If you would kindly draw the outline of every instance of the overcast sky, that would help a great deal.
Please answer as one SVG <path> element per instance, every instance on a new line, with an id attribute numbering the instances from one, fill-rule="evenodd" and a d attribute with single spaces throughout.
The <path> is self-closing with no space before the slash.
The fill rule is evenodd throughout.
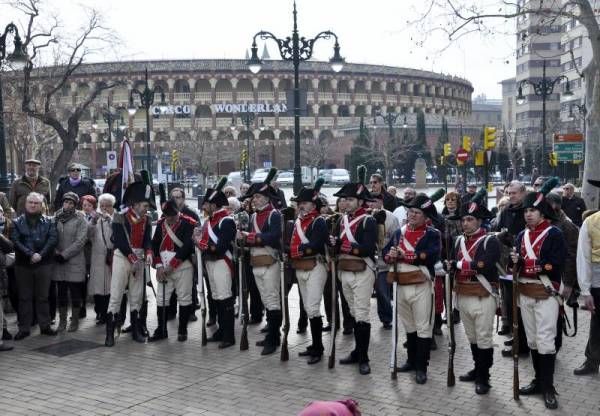
<path id="1" fill-rule="evenodd" d="M 279 37 L 291 36 L 292 20 L 292 0 L 83 0 L 78 3 L 72 0 L 46 0 L 47 8 L 56 13 L 64 23 L 65 29 L 74 30 L 82 21 L 81 6 L 97 8 L 103 13 L 106 25 L 115 31 L 123 42 L 118 56 L 109 50 L 93 57 L 92 61 L 138 59 L 243 58 L 251 43 L 252 36 L 259 30 L 269 30 Z M 429 38 L 422 47 L 416 44 L 424 35 L 426 28 L 407 24 L 407 20 L 413 20 L 418 13 L 423 11 L 425 0 L 297 0 L 300 36 L 312 37 L 321 30 L 332 30 L 339 36 L 342 54 L 348 62 L 391 65 L 428 70 L 465 77 L 473 83 L 475 96 L 484 92 L 489 98 L 501 98 L 501 91 L 498 82 L 515 75 L 514 36 L 484 36 L 470 35 L 454 43 L 440 55 L 439 50 L 447 44 L 443 37 Z M 10 18 L 23 25 L 26 19 L 6 5 L 0 5 L 1 24 L 5 25 Z M 332 45 L 328 40 L 316 43 L 315 54 L 316 59 L 328 59 L 332 53 Z M 267 43 L 272 58 L 278 56 L 275 43 Z M 513 31 L 514 20 L 507 23 L 507 31 Z"/>

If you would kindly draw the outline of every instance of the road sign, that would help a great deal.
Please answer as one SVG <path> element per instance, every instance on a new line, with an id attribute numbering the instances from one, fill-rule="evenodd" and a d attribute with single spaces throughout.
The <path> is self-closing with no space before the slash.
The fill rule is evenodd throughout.
<path id="1" fill-rule="evenodd" d="M 554 141 L 555 143 L 560 142 L 583 142 L 584 136 L 583 138 L 583 134 L 579 133 L 568 133 L 566 134 L 555 134 L 554 137 Z"/>
<path id="2" fill-rule="evenodd" d="M 460 147 L 457 151 L 456 156 L 458 161 L 462 162 L 466 162 L 468 160 L 469 154 L 465 149 L 461 148 Z"/>
<path id="3" fill-rule="evenodd" d="M 107 160 L 107 169 L 116 169 L 117 167 L 117 152 L 115 151 L 108 151 L 106 152 Z"/>

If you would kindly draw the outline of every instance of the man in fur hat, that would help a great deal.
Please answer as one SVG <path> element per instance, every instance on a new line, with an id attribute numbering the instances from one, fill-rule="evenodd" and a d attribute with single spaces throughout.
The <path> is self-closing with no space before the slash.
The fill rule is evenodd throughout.
<path id="1" fill-rule="evenodd" d="M 407 362 L 396 370 L 400 372 L 416 371 L 416 382 L 421 385 L 427 382 L 427 369 L 432 341 L 434 296 L 433 288 L 434 266 L 440 259 L 441 253 L 441 237 L 440 232 L 431 226 L 427 225 L 428 221 L 437 219 L 437 213 L 434 203 L 428 195 L 420 193 L 406 205 L 408 209 L 408 223 L 394 233 L 391 239 L 382 252 L 387 263 L 392 265 L 390 269 L 393 279 L 398 282 L 399 287 L 397 297 L 397 312 L 404 325 L 407 335 Z"/>
<path id="2" fill-rule="evenodd" d="M 261 355 L 266 355 L 274 353 L 280 344 L 280 329 L 282 322 L 280 268 L 279 262 L 282 236 L 282 224 L 281 215 L 273 205 L 278 198 L 275 189 L 270 185 L 278 169 L 272 168 L 263 183 L 253 183 L 241 200 L 252 198 L 252 204 L 255 210 L 250 219 L 250 231 L 238 231 L 238 239 L 245 239 L 245 245 L 250 248 L 250 261 L 257 286 L 263 303 L 267 312 L 267 334 L 264 340 L 256 343 L 263 348 Z"/>
<path id="3" fill-rule="evenodd" d="M 513 265 L 513 276 L 515 270 L 519 270 L 519 302 L 536 378 L 528 385 L 520 389 L 520 395 L 543 394 L 545 406 L 549 409 L 556 409 L 558 404 L 553 384 L 556 355 L 555 342 L 559 310 L 562 300 L 558 292 L 561 281 L 561 275 L 567 253 L 564 236 L 560 230 L 551 224 L 551 220 L 555 219 L 555 214 L 545 197 L 558 183 L 557 178 L 550 178 L 540 190 L 528 193 L 523 202 L 525 213 L 526 228 L 517 235 L 515 250 L 510 254 Z"/>
<path id="4" fill-rule="evenodd" d="M 376 267 L 375 260 L 377 232 L 376 220 L 366 212 L 365 203 L 372 200 L 371 195 L 365 184 L 366 176 L 366 170 L 365 166 L 359 166 L 358 183 L 348 183 L 333 195 L 345 199 L 346 211 L 341 220 L 339 235 L 331 237 L 331 243 L 337 246 L 340 253 L 338 263 L 338 268 L 342 289 L 352 315 L 355 321 L 354 331 L 355 341 L 355 348 L 348 356 L 340 360 L 339 364 L 359 364 L 359 373 L 365 375 L 370 373 L 368 352 L 371 326 L 370 321 L 370 301 L 374 283 Z"/>
<path id="5" fill-rule="evenodd" d="M 322 318 L 320 312 L 320 303 L 323 296 L 324 286 L 327 280 L 327 271 L 325 261 L 325 245 L 328 239 L 328 231 L 325 218 L 320 215 L 320 210 L 323 204 L 319 192 L 324 180 L 320 177 L 312 188 L 302 188 L 297 196 L 290 199 L 298 204 L 298 217 L 295 221 L 290 243 L 290 254 L 292 266 L 296 271 L 296 276 L 303 303 L 310 325 L 312 345 L 298 355 L 309 357 L 307 364 L 317 364 L 321 359 L 324 349 L 322 341 Z"/>
<path id="6" fill-rule="evenodd" d="M 110 296 L 107 316 L 105 345 L 109 347 L 114 346 L 114 332 L 124 291 L 128 286 L 128 298 L 130 306 L 130 315 L 132 338 L 137 342 L 144 343 L 146 339 L 142 334 L 139 319 L 139 313 L 144 301 L 145 285 L 150 277 L 145 275 L 145 265 L 152 265 L 153 255 L 151 243 L 152 231 L 151 219 L 147 212 L 149 208 L 156 209 L 154 192 L 151 186 L 142 182 L 134 182 L 126 188 L 123 197 L 123 202 L 128 206 L 120 213 L 115 213 L 112 223 L 114 250 Z"/>
<path id="7" fill-rule="evenodd" d="M 195 232 L 195 241 L 202 253 L 202 259 L 206 267 L 213 298 L 216 304 L 218 324 L 218 330 L 207 340 L 211 342 L 220 342 L 218 347 L 222 349 L 235 345 L 234 328 L 234 307 L 235 299 L 233 291 L 233 280 L 235 276 L 232 252 L 234 240 L 236 235 L 236 224 L 228 209 L 228 201 L 222 189 L 226 183 L 225 176 L 215 188 L 207 189 L 201 208 L 207 213 L 208 217 L 204 223 L 202 229 Z"/>
<path id="8" fill-rule="evenodd" d="M 156 277 L 159 284 L 157 290 L 157 309 L 158 327 L 148 341 L 154 342 L 168 337 L 166 322 L 166 309 L 172 292 L 176 292 L 179 305 L 179 317 L 178 340 L 182 342 L 187 340 L 187 326 L 190 316 L 193 311 L 192 298 L 192 287 L 194 268 L 191 259 L 194 250 L 192 237 L 196 221 L 190 217 L 181 214 L 176 201 L 171 199 L 164 203 L 162 209 L 163 217 L 159 219 L 152 241 L 153 261 L 156 271 Z"/>
<path id="9" fill-rule="evenodd" d="M 457 237 L 454 247 L 454 260 L 447 262 L 446 266 L 455 276 L 455 287 L 457 307 L 460 311 L 465 332 L 470 345 L 474 363 L 474 369 L 459 377 L 462 382 L 475 382 L 475 394 L 487 394 L 490 388 L 489 381 L 489 370 L 493 363 L 493 328 L 494 318 L 497 306 L 496 301 L 498 294 L 498 274 L 496 263 L 500 256 L 500 243 L 495 235 L 488 235 L 486 231 L 482 226 L 483 221 L 493 218 L 493 214 L 487 209 L 485 201 L 487 192 L 483 188 L 460 208 L 456 218 L 460 218 L 463 234 Z"/>

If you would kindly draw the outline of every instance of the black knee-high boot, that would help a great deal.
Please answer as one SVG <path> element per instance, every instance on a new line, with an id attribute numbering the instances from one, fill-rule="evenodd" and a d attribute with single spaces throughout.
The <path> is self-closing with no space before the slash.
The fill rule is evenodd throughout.
<path id="1" fill-rule="evenodd" d="M 459 376 L 459 380 L 463 382 L 472 382 L 476 380 L 477 373 L 478 367 L 478 354 L 479 350 L 477 346 L 477 344 L 470 344 L 470 346 L 474 363 L 474 369 L 471 370 L 467 373 L 463 375 Z"/>
<path id="2" fill-rule="evenodd" d="M 187 328 L 190 316 L 193 314 L 195 306 L 192 304 L 184 306 L 179 305 L 179 316 L 178 337 L 178 341 L 183 342 L 187 340 Z"/>
<path id="3" fill-rule="evenodd" d="M 164 339 L 168 338 L 168 332 L 166 326 L 166 322 L 164 318 L 165 306 L 157 306 L 157 318 L 158 326 L 151 337 L 147 340 L 150 342 L 155 342 Z"/>
<path id="4" fill-rule="evenodd" d="M 427 380 L 427 369 L 429 361 L 430 356 L 430 352 L 431 338 L 422 338 L 417 336 L 416 343 L 415 368 L 416 366 L 416 382 L 419 384 L 425 384 Z"/>
<path id="5" fill-rule="evenodd" d="M 315 364 L 320 361 L 323 354 L 324 349 L 322 341 L 323 321 L 321 316 L 309 319 L 312 340 L 312 344 L 309 353 L 309 358 L 307 362 L 309 364 Z"/>
<path id="6" fill-rule="evenodd" d="M 223 349 L 235 345 L 234 326 L 235 319 L 234 314 L 234 309 L 235 299 L 231 297 L 221 301 L 220 300 L 221 306 L 218 312 L 220 324 L 223 326 L 223 332 L 222 341 L 217 348 Z"/>

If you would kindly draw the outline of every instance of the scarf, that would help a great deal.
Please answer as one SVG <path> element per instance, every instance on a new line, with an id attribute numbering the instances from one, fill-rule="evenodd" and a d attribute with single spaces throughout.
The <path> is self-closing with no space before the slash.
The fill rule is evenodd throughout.
<path id="1" fill-rule="evenodd" d="M 71 179 L 73 178 L 69 177 L 69 181 L 70 185 L 74 187 L 80 184 L 81 182 L 81 178 L 75 179 Z"/>
<path id="2" fill-rule="evenodd" d="M 56 212 L 55 217 L 57 221 L 64 223 L 71 219 L 71 218 L 75 217 L 76 213 L 76 211 L 75 210 L 69 211 L 65 211 L 65 210 L 61 208 Z"/>
<path id="3" fill-rule="evenodd" d="M 296 227 L 298 226 L 295 224 L 291 240 L 290 247 L 291 258 L 298 258 L 303 257 L 299 247 L 303 244 L 298 233 Z M 319 212 L 317 210 L 313 210 L 305 215 L 305 216 L 296 220 L 297 224 L 299 222 L 301 230 L 305 233 L 313 220 L 319 216 Z"/>

